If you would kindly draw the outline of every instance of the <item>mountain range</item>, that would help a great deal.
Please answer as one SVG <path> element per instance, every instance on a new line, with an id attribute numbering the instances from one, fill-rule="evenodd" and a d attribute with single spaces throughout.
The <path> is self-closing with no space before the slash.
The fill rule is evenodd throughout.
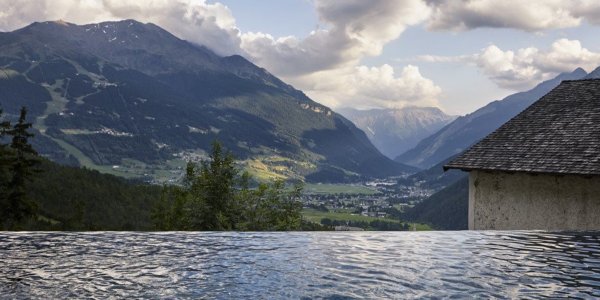
<path id="1" fill-rule="evenodd" d="M 221 57 L 205 47 L 182 40 L 153 24 L 145 24 L 132 20 L 84 25 L 78 25 L 62 22 L 37 22 L 16 31 L 0 33 L 0 104 L 8 114 L 15 114 L 21 105 L 27 106 L 37 131 L 35 146 L 42 154 L 58 162 L 84 166 L 129 177 L 165 178 L 171 180 L 186 160 L 204 158 L 214 140 L 218 140 L 238 158 L 243 166 L 259 178 L 306 179 L 310 181 L 345 181 L 368 177 L 382 177 L 413 172 L 415 168 L 394 161 L 381 154 L 370 142 L 366 135 L 348 120 L 238 55 Z"/>
<path id="2" fill-rule="evenodd" d="M 344 108 L 336 110 L 341 114 L 353 122 L 356 126 L 364 131 L 370 140 L 378 150 L 388 157 L 393 158 L 416 146 L 418 142 L 436 132 L 444 126 L 455 119 L 455 116 L 450 116 L 446 114 L 438 108 L 434 107 L 406 107 L 398 109 L 382 109 L 360 110 L 349 108 Z"/>
<path id="3" fill-rule="evenodd" d="M 554 78 L 543 82 L 530 90 L 510 95 L 499 101 L 494 101 L 470 114 L 458 118 L 435 133 L 419 142 L 415 147 L 396 157 L 395 161 L 425 169 L 429 168 L 456 154 L 460 153 L 496 129 L 554 88 L 563 80 L 569 80 L 582 79 L 588 75 L 585 70 L 578 68 L 572 72 L 560 74 Z"/>

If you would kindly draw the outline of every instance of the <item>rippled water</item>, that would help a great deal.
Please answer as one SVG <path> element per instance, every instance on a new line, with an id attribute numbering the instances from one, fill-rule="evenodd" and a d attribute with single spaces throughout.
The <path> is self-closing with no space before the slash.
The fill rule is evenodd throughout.
<path id="1" fill-rule="evenodd" d="M 90 297 L 99 299 L 132 297 L 151 298 L 217 298 L 222 299 L 325 298 L 334 299 L 357 298 L 421 298 L 425 297 L 486 298 L 528 298 L 549 297 L 600 298 L 600 233 L 488 232 L 401 232 L 387 233 L 375 232 L 249 233 L 137 233 L 125 232 L 81 233 L 5 233 L 0 233 L 0 298 L 79 298 Z"/>

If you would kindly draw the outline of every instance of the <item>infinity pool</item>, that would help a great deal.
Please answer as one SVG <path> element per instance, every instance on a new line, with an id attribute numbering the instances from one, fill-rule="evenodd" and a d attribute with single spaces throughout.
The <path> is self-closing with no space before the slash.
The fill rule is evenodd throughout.
<path id="1" fill-rule="evenodd" d="M 551 297 L 600 298 L 600 233 L 492 232 L 465 232 L 351 232 L 245 233 L 195 233 L 179 232 L 157 233 L 118 232 L 76 233 L 34 233 L 30 232 L 16 233 L 0 232 L 0 297 L 9 298 L 139 298 L 187 298 L 246 299 L 315 298 L 338 299 L 367 298 L 536 298 Z"/>

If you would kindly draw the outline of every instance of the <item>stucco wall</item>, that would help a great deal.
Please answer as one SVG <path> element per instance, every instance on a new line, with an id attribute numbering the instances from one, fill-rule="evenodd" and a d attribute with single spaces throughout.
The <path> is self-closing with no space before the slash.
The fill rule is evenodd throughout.
<path id="1" fill-rule="evenodd" d="M 534 175 L 522 173 L 514 173 L 471 171 L 469 182 L 469 229 L 481 230 L 530 229 L 561 230 L 600 230 L 600 176 L 590 177 L 567 175 L 563 176 L 545 175 Z"/>

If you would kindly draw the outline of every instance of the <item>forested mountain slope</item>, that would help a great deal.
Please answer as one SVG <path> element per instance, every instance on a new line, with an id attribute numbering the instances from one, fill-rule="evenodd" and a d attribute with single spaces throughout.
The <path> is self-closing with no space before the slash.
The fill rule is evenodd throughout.
<path id="1" fill-rule="evenodd" d="M 219 140 L 239 158 L 247 168 L 260 178 L 310 178 L 327 181 L 342 181 L 368 177 L 382 177 L 410 172 L 415 169 L 386 158 L 371 144 L 365 134 L 349 121 L 240 56 L 220 57 L 207 48 L 184 41 L 155 25 L 126 20 L 79 26 L 63 22 L 34 23 L 22 29 L 0 34 L 0 104 L 6 113 L 13 114 L 23 105 L 28 107 L 31 115 L 37 118 L 34 126 L 39 132 L 36 145 L 40 152 L 55 161 L 89 167 L 125 176 L 154 178 L 164 176 L 171 178 L 170 172 L 176 172 L 186 160 L 204 157 L 213 140 Z"/>

